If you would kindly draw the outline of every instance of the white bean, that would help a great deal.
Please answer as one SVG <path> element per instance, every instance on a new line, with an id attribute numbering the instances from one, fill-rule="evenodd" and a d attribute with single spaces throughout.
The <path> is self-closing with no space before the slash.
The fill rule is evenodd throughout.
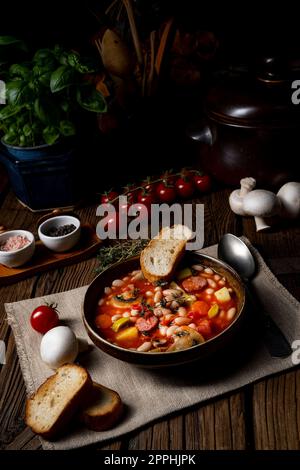
<path id="1" fill-rule="evenodd" d="M 165 313 L 165 317 L 166 321 L 168 321 L 172 319 L 173 317 L 174 319 L 174 316 L 171 312 L 170 310 L 166 309 L 167 310 L 171 313 Z"/>
<path id="2" fill-rule="evenodd" d="M 175 324 L 180 326 L 183 325 L 188 325 L 191 321 L 191 319 L 186 317 L 177 317 L 174 321 Z"/>
<path id="3" fill-rule="evenodd" d="M 100 300 L 99 298 L 98 304 L 99 306 L 103 305 L 104 301 L 104 300 L 102 297 Z"/>
<path id="4" fill-rule="evenodd" d="M 208 278 L 207 281 L 208 285 L 212 288 L 216 288 L 217 286 L 216 282 L 213 280 Z"/>
<path id="5" fill-rule="evenodd" d="M 210 295 L 213 294 L 214 290 L 211 288 L 207 288 L 205 291 L 205 293 Z"/>
<path id="6" fill-rule="evenodd" d="M 181 306 L 181 308 L 180 306 L 177 312 L 180 317 L 185 317 L 187 315 L 187 311 L 186 308 Z"/>
<path id="7" fill-rule="evenodd" d="M 158 287 L 155 287 L 154 291 L 157 292 L 161 292 L 162 291 L 162 287 L 160 286 L 156 286 Z"/>
<path id="8" fill-rule="evenodd" d="M 155 295 L 154 296 L 154 302 L 157 303 L 161 301 L 162 297 L 162 291 L 160 290 L 161 291 L 156 291 Z"/>
<path id="9" fill-rule="evenodd" d="M 192 269 L 199 272 L 203 271 L 204 267 L 203 269 L 203 266 L 199 265 L 192 265 Z"/>
<path id="10" fill-rule="evenodd" d="M 234 307 L 230 308 L 227 312 L 227 318 L 228 320 L 232 320 L 236 313 L 236 309 L 237 308 Z"/>
<path id="11" fill-rule="evenodd" d="M 180 295 L 180 292 L 176 289 L 167 289 L 163 291 L 163 295 L 167 297 L 170 297 L 172 300 Z"/>
<path id="12" fill-rule="evenodd" d="M 150 350 L 151 349 L 151 345 L 152 345 L 150 341 L 149 342 L 145 342 L 137 348 L 137 351 L 142 352 L 146 352 Z"/>
<path id="13" fill-rule="evenodd" d="M 197 328 L 196 324 L 195 323 L 191 323 L 190 322 L 189 327 L 196 330 Z"/>
<path id="14" fill-rule="evenodd" d="M 208 274 L 213 274 L 213 270 L 210 268 L 206 268 L 205 267 L 204 272 Z"/>
<path id="15" fill-rule="evenodd" d="M 217 274 L 214 275 L 214 280 L 217 281 L 219 281 L 221 278 L 221 276 Z"/>
<path id="16" fill-rule="evenodd" d="M 117 279 L 113 281 L 112 284 L 113 287 L 120 287 L 124 285 L 125 284 L 123 280 Z"/>
<path id="17" fill-rule="evenodd" d="M 139 314 L 139 310 L 135 309 L 131 309 L 131 316 L 137 316 Z"/>
<path id="18" fill-rule="evenodd" d="M 125 312 L 125 314 L 124 312 L 122 316 L 125 318 L 129 318 L 131 316 L 129 312 Z"/>
<path id="19" fill-rule="evenodd" d="M 147 297 L 152 297 L 153 296 L 153 292 L 151 291 L 146 291 L 146 293 L 145 293 Z"/>
<path id="20" fill-rule="evenodd" d="M 172 310 L 176 310 L 180 305 L 177 301 L 172 301 L 170 307 Z"/>
<path id="21" fill-rule="evenodd" d="M 117 314 L 111 317 L 112 322 L 114 322 L 123 316 L 119 314 Z"/>
<path id="22" fill-rule="evenodd" d="M 123 281 L 126 282 L 130 280 L 130 277 L 126 276 L 124 278 L 123 276 Z"/>
<path id="23" fill-rule="evenodd" d="M 164 336 L 166 335 L 168 328 L 167 326 L 160 326 L 159 329 L 161 335 Z"/>
<path id="24" fill-rule="evenodd" d="M 233 291 L 233 289 L 229 287 L 228 290 L 229 293 L 232 293 Z"/>
<path id="25" fill-rule="evenodd" d="M 219 318 L 224 318 L 225 315 L 225 311 L 223 310 L 221 310 L 219 314 Z"/>
<path id="26" fill-rule="evenodd" d="M 169 337 L 170 337 L 177 331 L 178 327 L 177 325 L 173 325 L 171 326 L 167 329 L 166 336 Z"/>
<path id="27" fill-rule="evenodd" d="M 112 289 L 109 287 L 105 287 L 104 289 L 104 293 L 107 295 L 112 293 Z"/>
<path id="28" fill-rule="evenodd" d="M 225 286 L 226 281 L 225 281 L 222 279 L 218 281 L 218 285 L 221 286 Z"/>
<path id="29" fill-rule="evenodd" d="M 136 281 L 141 280 L 144 278 L 143 273 L 140 271 L 132 277 L 132 281 Z"/>
<path id="30" fill-rule="evenodd" d="M 133 271 L 132 271 L 131 275 L 135 275 L 140 273 L 142 271 L 140 270 L 135 270 Z"/>

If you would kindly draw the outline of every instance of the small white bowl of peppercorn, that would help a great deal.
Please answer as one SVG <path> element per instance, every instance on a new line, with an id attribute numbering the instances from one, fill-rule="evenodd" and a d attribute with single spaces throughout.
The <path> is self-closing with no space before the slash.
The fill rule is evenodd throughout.
<path id="1" fill-rule="evenodd" d="M 80 238 L 81 230 L 81 224 L 79 219 L 73 216 L 67 215 L 59 215 L 46 220 L 38 228 L 38 234 L 40 239 L 47 248 L 53 251 L 58 252 L 64 252 L 69 250 L 75 246 L 78 242 Z"/>

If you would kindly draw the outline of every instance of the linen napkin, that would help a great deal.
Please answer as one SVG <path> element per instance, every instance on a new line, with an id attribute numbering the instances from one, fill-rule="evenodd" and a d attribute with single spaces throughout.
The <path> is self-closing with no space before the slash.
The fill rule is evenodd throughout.
<path id="1" fill-rule="evenodd" d="M 139 368 L 111 357 L 95 347 L 88 353 L 82 355 L 79 362 L 89 370 L 93 380 L 117 391 L 125 404 L 125 414 L 119 424 L 112 429 L 104 432 L 95 432 L 86 429 L 80 425 L 71 425 L 68 433 L 55 442 L 51 442 L 41 439 L 43 449 L 72 449 L 120 437 L 162 417 L 237 389 L 267 376 L 293 367 L 292 356 L 283 359 L 273 358 L 269 355 L 259 331 L 254 314 L 253 319 L 249 313 L 249 326 L 243 336 L 237 339 L 230 352 L 222 354 L 211 361 L 207 361 L 207 367 L 201 363 L 196 363 L 180 368 L 155 370 Z M 59 304 L 60 319 L 71 327 L 78 337 L 88 338 L 81 320 L 81 309 L 87 286 L 70 291 L 18 302 L 5 305 L 8 321 L 12 328 L 14 334 L 22 371 L 28 394 L 32 394 L 43 381 L 53 373 L 41 360 L 39 355 L 40 335 L 31 329 L 29 319 L 30 312 L 36 307 L 45 302 Z M 264 307 L 283 331 L 290 343 L 300 338 L 300 304 L 278 281 L 266 265 L 259 253 L 244 239 L 254 255 L 258 266 L 257 274 L 253 280 L 253 286 Z M 217 256 L 217 245 L 200 250 L 212 256 Z"/>

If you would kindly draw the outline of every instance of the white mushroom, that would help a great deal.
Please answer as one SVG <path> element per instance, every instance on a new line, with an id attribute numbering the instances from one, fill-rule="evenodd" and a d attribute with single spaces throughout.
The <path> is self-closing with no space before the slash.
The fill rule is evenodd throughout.
<path id="1" fill-rule="evenodd" d="M 297 219 L 300 215 L 300 182 L 290 182 L 283 185 L 278 192 L 277 195 L 281 203 L 281 216 L 286 218 L 293 219 Z"/>
<path id="2" fill-rule="evenodd" d="M 241 185 L 240 189 L 235 190 L 230 194 L 229 199 L 229 203 L 232 211 L 236 214 L 241 216 L 246 215 L 243 206 L 244 197 L 251 191 L 255 188 L 256 182 L 255 178 L 250 177 L 245 178 L 240 180 L 240 185 Z"/>
<path id="3" fill-rule="evenodd" d="M 243 206 L 246 215 L 251 215 L 255 217 L 256 230 L 259 231 L 264 230 L 270 227 L 270 224 L 263 219 L 279 214 L 280 208 L 280 201 L 274 193 L 270 191 L 264 190 L 258 190 L 254 190 L 249 193 L 244 197 Z"/>

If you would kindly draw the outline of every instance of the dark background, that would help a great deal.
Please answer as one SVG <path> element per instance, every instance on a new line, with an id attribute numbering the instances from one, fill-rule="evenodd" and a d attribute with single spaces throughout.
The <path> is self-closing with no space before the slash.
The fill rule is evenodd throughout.
<path id="1" fill-rule="evenodd" d="M 219 42 L 219 48 L 214 64 L 215 69 L 250 64 L 262 56 L 286 56 L 300 65 L 300 19 L 297 13 L 296 2 L 250 1 L 168 0 L 134 0 L 143 14 L 139 19 L 139 28 L 142 33 L 150 30 L 163 18 L 174 15 L 178 24 L 185 30 L 197 30 L 213 31 Z M 189 150 L 184 130 L 194 116 L 201 115 L 201 100 L 193 96 L 180 96 L 172 91 L 159 98 L 159 102 L 152 102 L 136 113 L 121 132 L 111 140 L 103 138 L 97 146 L 92 142 L 88 142 L 85 153 L 95 153 L 93 160 L 96 178 L 94 185 L 100 190 L 117 182 L 122 184 L 140 177 L 153 174 L 165 169 L 194 165 L 193 152 Z M 77 1 L 55 0 L 47 1 L 7 1 L 1 3 L 0 34 L 11 34 L 26 40 L 34 49 L 61 42 L 67 46 L 95 50 L 91 42 L 91 36 L 101 28 L 101 13 L 110 1 L 92 0 Z"/>

